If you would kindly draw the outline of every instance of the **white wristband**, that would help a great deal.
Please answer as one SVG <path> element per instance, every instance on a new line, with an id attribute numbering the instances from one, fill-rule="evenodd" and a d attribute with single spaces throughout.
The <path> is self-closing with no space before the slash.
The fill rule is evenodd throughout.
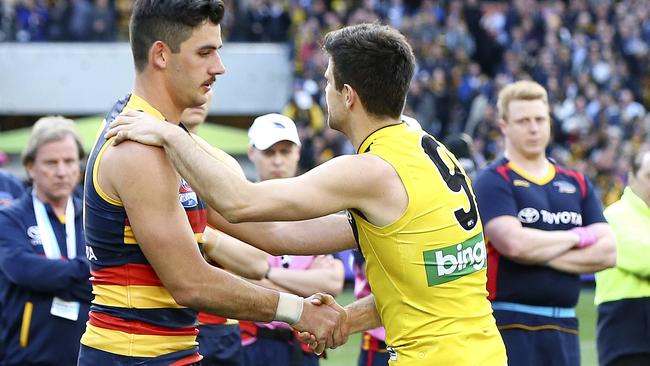
<path id="1" fill-rule="evenodd" d="M 303 308 L 303 298 L 295 295 L 281 292 L 280 291 L 278 303 L 274 320 L 281 321 L 285 322 L 293 326 L 300 320 L 302 314 Z"/>

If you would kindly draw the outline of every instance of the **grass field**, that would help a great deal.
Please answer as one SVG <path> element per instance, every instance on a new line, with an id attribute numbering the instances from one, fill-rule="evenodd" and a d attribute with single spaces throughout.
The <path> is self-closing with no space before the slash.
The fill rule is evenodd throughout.
<path id="1" fill-rule="evenodd" d="M 582 366 L 597 366 L 597 361 L 595 341 L 596 315 L 596 309 L 593 303 L 594 295 L 593 287 L 587 287 L 582 290 L 577 310 L 578 317 L 580 322 L 580 331 L 582 362 Z M 323 366 L 353 366 L 357 364 L 357 359 L 359 351 L 360 335 L 356 334 L 351 336 L 347 344 L 337 349 L 328 351 L 328 358 L 320 363 Z M 344 292 L 336 298 L 341 305 L 350 303 L 353 299 L 352 289 L 347 288 Z"/>

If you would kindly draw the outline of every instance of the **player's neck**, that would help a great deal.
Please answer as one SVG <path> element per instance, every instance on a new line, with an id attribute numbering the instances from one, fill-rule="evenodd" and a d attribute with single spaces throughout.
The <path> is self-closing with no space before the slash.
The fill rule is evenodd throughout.
<path id="1" fill-rule="evenodd" d="M 513 150 L 509 150 L 507 149 L 504 154 L 507 159 L 511 162 L 518 168 L 522 170 L 528 174 L 534 177 L 542 177 L 546 175 L 548 171 L 549 162 L 544 154 L 529 156 L 519 153 Z"/>
<path id="2" fill-rule="evenodd" d="M 369 117 L 367 115 L 356 118 L 353 117 L 352 122 L 347 124 L 347 126 L 350 130 L 349 132 L 341 131 L 349 137 L 352 144 L 353 144 L 355 151 L 358 151 L 360 147 L 369 136 L 376 131 L 387 126 L 399 123 L 400 122 L 389 118 L 378 119 Z"/>
<path id="3" fill-rule="evenodd" d="M 136 75 L 134 89 L 134 93 L 143 99 L 162 114 L 168 122 L 175 123 L 177 124 L 184 109 L 175 105 L 169 93 L 167 93 L 165 88 L 155 81 L 140 75 Z"/>

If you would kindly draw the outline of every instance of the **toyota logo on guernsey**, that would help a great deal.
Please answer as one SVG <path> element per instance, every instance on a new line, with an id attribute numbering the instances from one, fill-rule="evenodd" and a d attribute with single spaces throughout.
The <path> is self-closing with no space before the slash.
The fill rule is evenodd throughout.
<path id="1" fill-rule="evenodd" d="M 520 221 L 525 224 L 531 224 L 537 222 L 541 218 L 544 223 L 551 224 L 570 224 L 576 226 L 582 226 L 582 217 L 580 213 L 569 211 L 551 212 L 544 210 L 539 210 L 529 207 L 520 210 L 517 216 Z"/>
<path id="2" fill-rule="evenodd" d="M 529 224 L 534 223 L 538 221 L 540 216 L 539 211 L 534 208 L 527 207 L 519 211 L 518 215 L 518 219 L 523 223 Z"/>

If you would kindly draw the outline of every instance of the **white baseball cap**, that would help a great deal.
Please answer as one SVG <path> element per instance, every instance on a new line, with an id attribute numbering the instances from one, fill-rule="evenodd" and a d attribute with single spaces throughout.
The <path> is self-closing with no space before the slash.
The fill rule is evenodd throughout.
<path id="1" fill-rule="evenodd" d="M 257 117 L 251 126 L 248 131 L 249 144 L 260 150 L 266 150 L 274 144 L 281 141 L 289 141 L 294 143 L 299 146 L 301 145 L 296 126 L 293 120 L 283 115 L 275 113 L 271 113 Z"/>

